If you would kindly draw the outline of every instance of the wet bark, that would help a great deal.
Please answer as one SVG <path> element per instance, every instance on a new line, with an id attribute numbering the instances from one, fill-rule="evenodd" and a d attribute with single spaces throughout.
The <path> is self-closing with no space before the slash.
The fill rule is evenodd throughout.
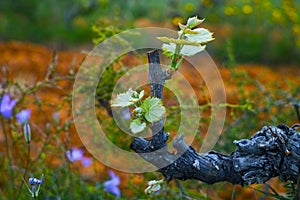
<path id="1" fill-rule="evenodd" d="M 265 126 L 254 134 L 250 139 L 244 139 L 232 142 L 236 145 L 236 150 L 229 155 L 226 155 L 212 151 L 202 154 L 198 154 L 193 148 L 185 143 L 182 136 L 174 140 L 173 145 L 177 152 L 175 153 L 168 152 L 166 145 L 168 135 L 164 130 L 163 123 L 164 119 L 152 125 L 152 139 L 148 140 L 140 137 L 134 139 L 130 146 L 132 150 L 139 154 L 142 158 L 156 166 L 164 176 L 166 180 L 179 179 L 179 180 L 196 179 L 211 184 L 216 182 L 225 181 L 241 185 L 257 183 L 263 183 L 274 177 L 278 176 L 283 180 L 297 182 L 298 168 L 300 149 L 300 132 L 296 131 L 299 125 L 289 127 L 283 124 L 276 126 Z M 159 61 L 159 54 L 157 50 L 148 52 L 149 68 L 149 77 L 151 88 L 152 96 L 162 98 L 163 86 L 166 79 L 165 72 L 161 69 Z"/>

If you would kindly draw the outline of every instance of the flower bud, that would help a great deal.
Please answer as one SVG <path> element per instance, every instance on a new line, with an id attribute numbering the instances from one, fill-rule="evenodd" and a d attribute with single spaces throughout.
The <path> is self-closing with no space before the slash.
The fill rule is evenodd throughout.
<path id="1" fill-rule="evenodd" d="M 29 123 L 25 123 L 23 127 L 24 133 L 25 141 L 29 144 L 31 140 L 31 131 Z"/>
<path id="2" fill-rule="evenodd" d="M 41 179 L 33 178 L 29 178 L 29 181 L 30 185 L 34 186 L 32 185 L 38 185 L 42 184 L 43 180 Z"/>

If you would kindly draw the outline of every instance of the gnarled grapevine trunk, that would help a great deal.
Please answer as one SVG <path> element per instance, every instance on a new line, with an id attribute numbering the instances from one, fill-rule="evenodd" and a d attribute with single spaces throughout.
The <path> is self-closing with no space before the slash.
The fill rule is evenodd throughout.
<path id="1" fill-rule="evenodd" d="M 151 140 L 147 140 L 143 138 L 135 138 L 130 147 L 144 159 L 157 167 L 159 171 L 163 174 L 166 180 L 179 179 L 179 180 L 196 179 L 211 184 L 216 182 L 225 181 L 241 185 L 265 182 L 271 178 L 279 176 L 284 181 L 290 180 L 294 182 L 297 181 L 299 157 L 300 153 L 300 132 L 295 131 L 300 125 L 295 125 L 290 128 L 286 125 L 270 126 L 264 126 L 261 130 L 257 132 L 249 139 L 244 139 L 233 142 L 236 146 L 236 150 L 229 155 L 225 155 L 212 151 L 199 155 L 192 147 L 187 145 L 180 136 L 173 142 L 173 146 L 177 150 L 176 154 L 168 152 L 166 146 L 166 142 L 168 138 L 168 134 L 164 132 L 163 119 L 153 125 L 152 128 L 153 135 Z M 166 78 L 165 72 L 161 69 L 159 61 L 159 54 L 157 50 L 148 52 L 149 68 L 149 77 L 152 95 L 162 99 L 163 86 Z"/>

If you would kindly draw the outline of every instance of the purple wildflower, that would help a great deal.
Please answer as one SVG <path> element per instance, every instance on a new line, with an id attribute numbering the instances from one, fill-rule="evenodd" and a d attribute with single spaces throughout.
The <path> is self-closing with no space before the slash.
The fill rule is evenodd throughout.
<path id="1" fill-rule="evenodd" d="M 81 160 L 83 166 L 86 167 L 90 166 L 92 163 L 92 158 L 85 157 L 84 156 Z"/>
<path id="2" fill-rule="evenodd" d="M 33 178 L 29 178 L 29 182 L 31 186 L 38 185 L 42 184 L 43 180 L 41 179 Z"/>
<path id="3" fill-rule="evenodd" d="M 24 124 L 28 122 L 29 119 L 31 114 L 31 110 L 27 109 L 23 110 L 20 111 L 20 112 L 16 114 L 16 118 L 17 120 L 20 124 Z"/>
<path id="4" fill-rule="evenodd" d="M 4 117 L 8 119 L 11 118 L 13 109 L 16 104 L 16 100 L 11 100 L 10 96 L 11 95 L 7 94 L 3 96 L 1 100 L 0 111 L 0 112 L 3 116 Z"/>
<path id="5" fill-rule="evenodd" d="M 118 197 L 120 197 L 120 189 L 118 187 L 120 183 L 120 177 L 114 174 L 114 172 L 110 170 L 109 173 L 111 179 L 107 181 L 104 182 L 104 186 L 105 190 L 113 194 Z"/>
<path id="6" fill-rule="evenodd" d="M 31 186 L 31 190 L 27 184 L 26 182 L 26 184 L 29 191 L 29 192 L 34 199 L 36 199 L 36 197 L 38 197 L 40 189 L 41 184 L 43 183 L 44 175 L 43 173 L 41 179 L 33 178 L 29 178 L 29 182 Z"/>
<path id="7" fill-rule="evenodd" d="M 72 148 L 72 149 L 67 151 L 66 154 L 66 155 L 71 162 L 74 162 L 82 159 L 83 158 L 83 154 L 84 154 L 83 150 L 76 148 Z"/>
<path id="8" fill-rule="evenodd" d="M 72 149 L 67 151 L 66 154 L 66 155 L 71 162 L 79 161 L 80 160 L 83 166 L 86 167 L 90 166 L 92 163 L 92 158 L 85 157 L 84 155 L 84 151 L 81 149 L 73 147 Z"/>

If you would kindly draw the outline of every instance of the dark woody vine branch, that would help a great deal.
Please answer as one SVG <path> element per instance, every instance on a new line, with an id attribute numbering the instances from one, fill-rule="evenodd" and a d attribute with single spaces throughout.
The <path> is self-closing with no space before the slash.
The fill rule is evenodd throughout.
<path id="1" fill-rule="evenodd" d="M 182 136 L 180 136 L 174 140 L 173 145 L 177 152 L 176 154 L 168 152 L 166 144 L 169 135 L 164 131 L 163 123 L 164 119 L 162 119 L 158 122 L 153 124 L 152 128 L 153 138 L 149 140 L 139 137 L 134 139 L 130 146 L 132 150 L 139 154 L 142 158 L 156 166 L 164 176 L 166 180 L 179 179 L 179 180 L 196 179 L 211 184 L 216 182 L 225 181 L 242 185 L 257 183 L 263 183 L 274 177 L 278 176 L 283 180 L 297 182 L 298 168 L 300 149 L 300 134 L 297 130 L 300 126 L 297 124 L 291 127 L 282 124 L 277 126 L 265 126 L 254 134 L 250 139 L 244 139 L 233 142 L 236 146 L 236 150 L 229 155 L 225 155 L 212 151 L 200 155 L 190 146 L 185 143 Z M 148 52 L 149 70 L 149 79 L 151 88 L 152 96 L 162 98 L 163 88 L 165 80 L 169 78 L 160 66 L 158 49 Z"/>

